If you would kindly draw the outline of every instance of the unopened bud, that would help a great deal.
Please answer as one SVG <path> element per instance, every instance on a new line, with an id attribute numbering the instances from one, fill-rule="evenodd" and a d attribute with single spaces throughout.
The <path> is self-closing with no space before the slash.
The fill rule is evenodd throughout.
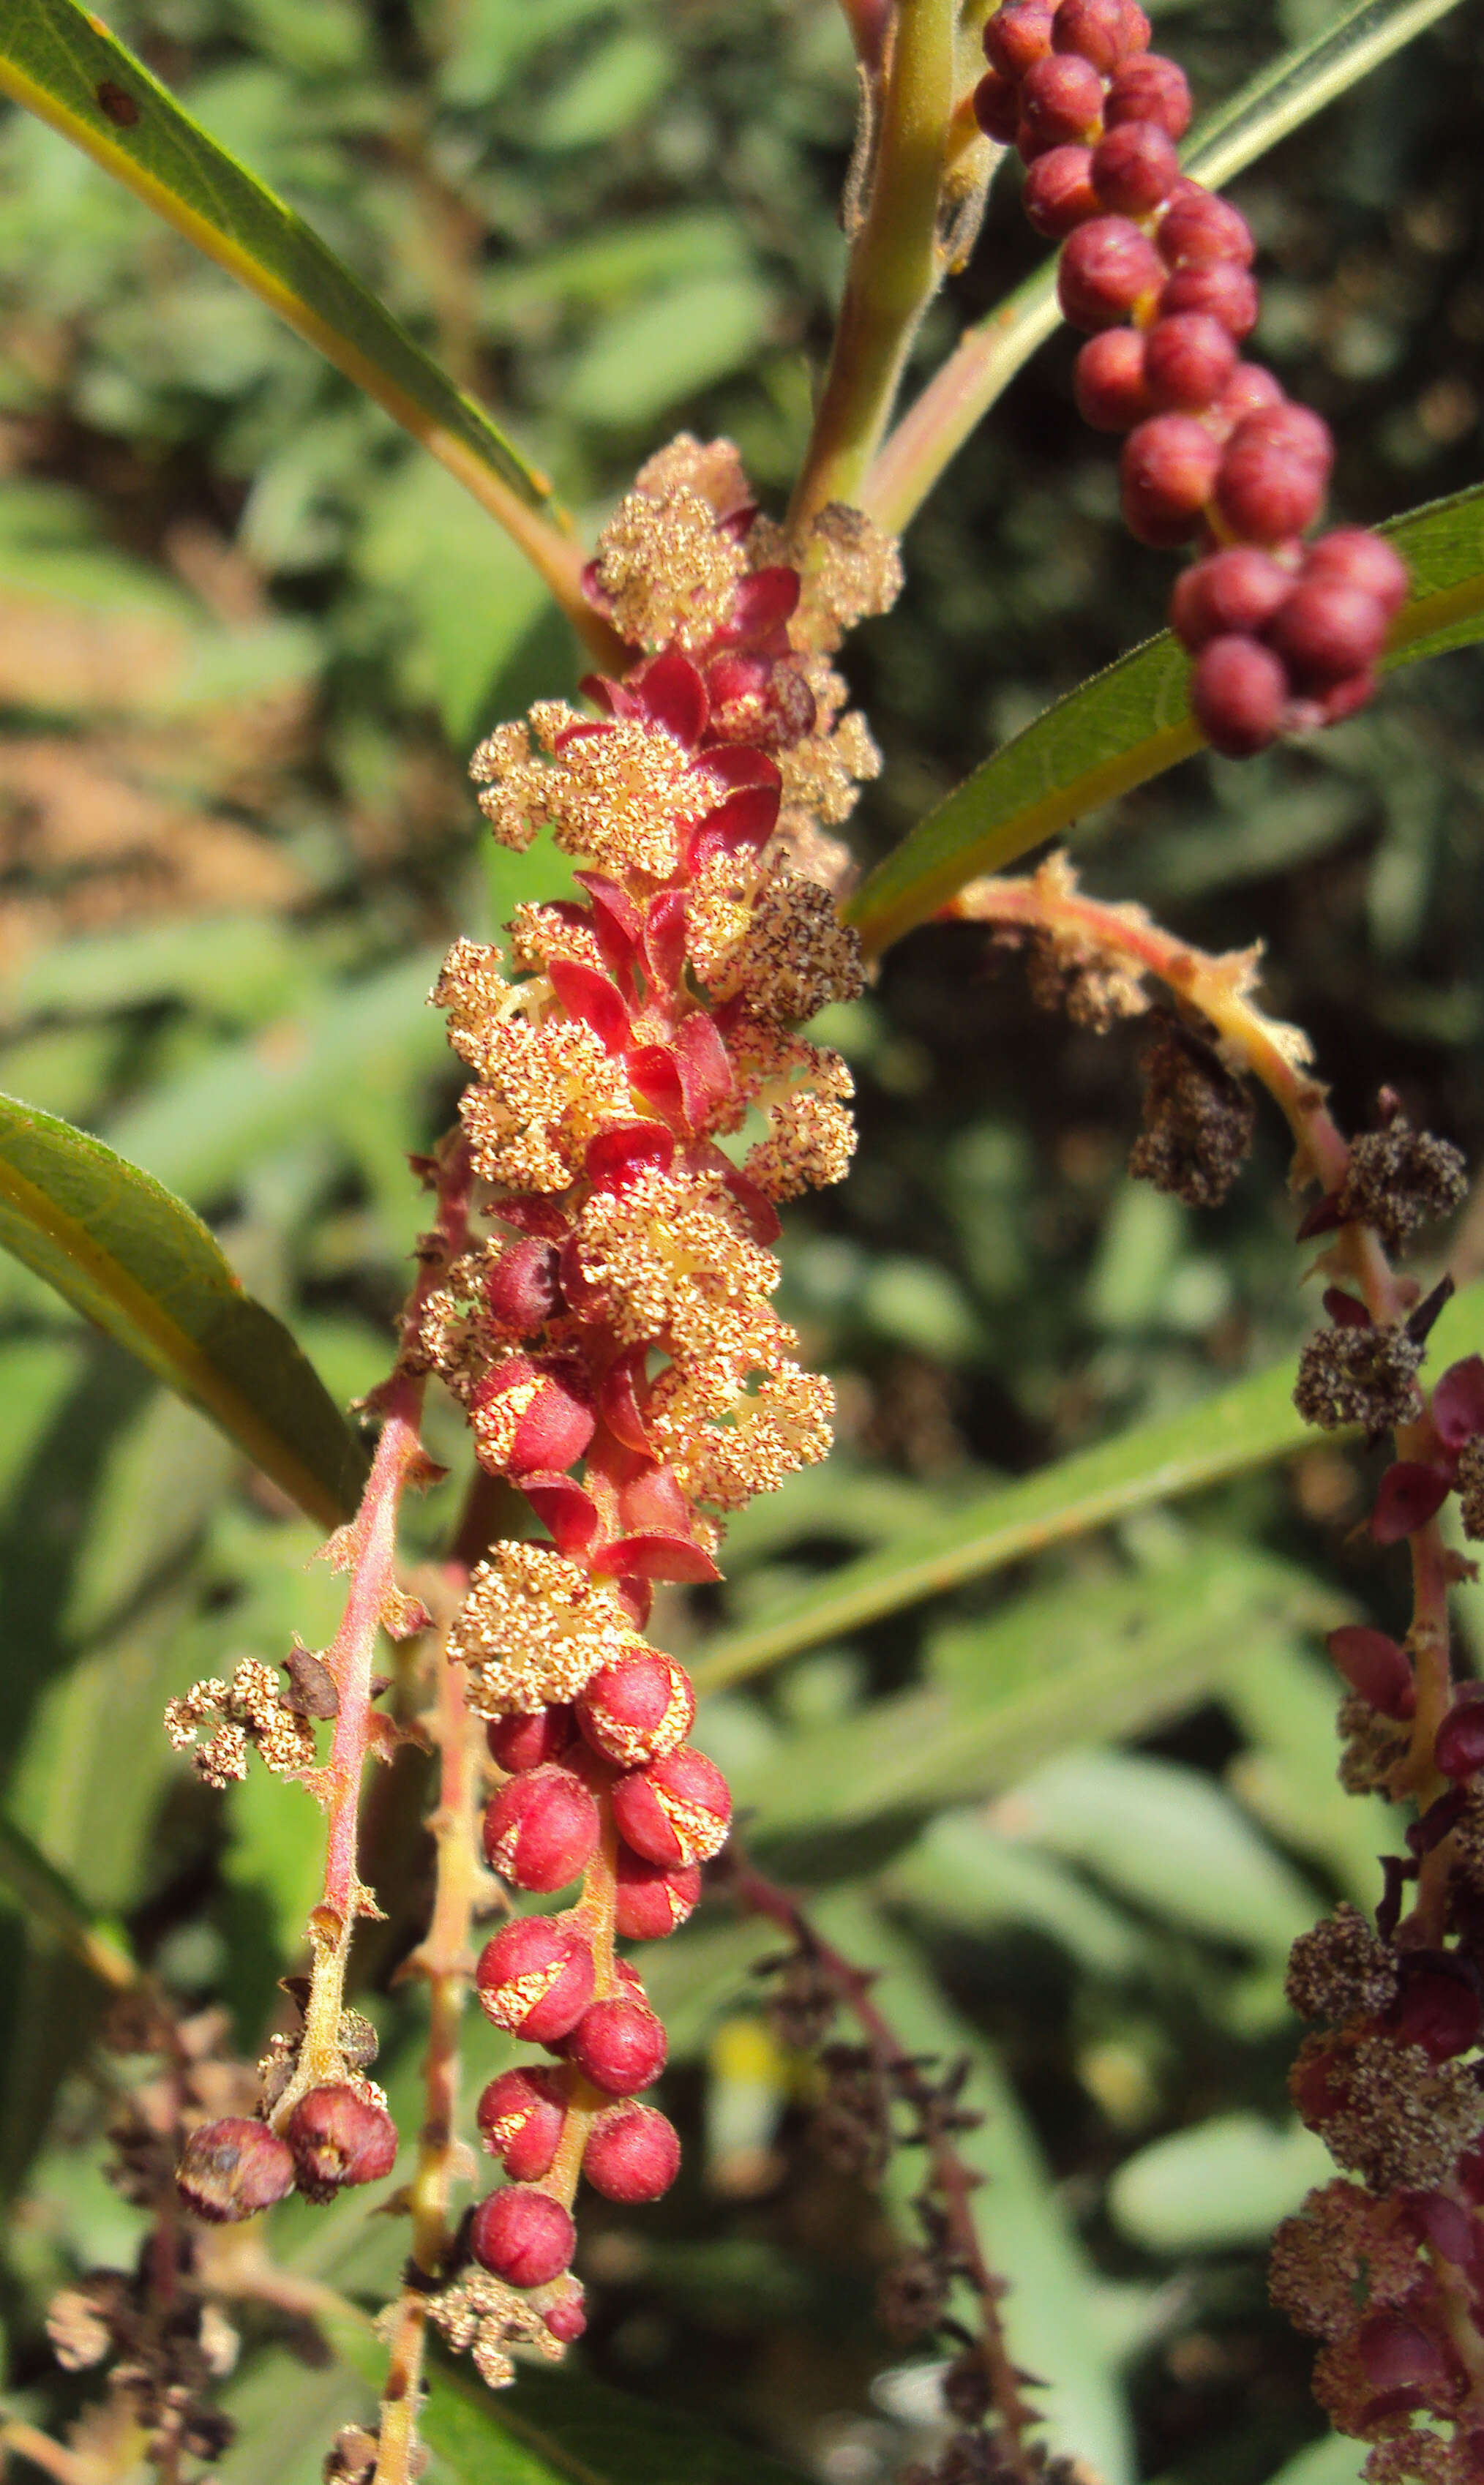
<path id="1" fill-rule="evenodd" d="M 637 1853 L 666 1868 L 701 1863 L 718 1853 L 725 1842 L 730 1818 L 730 1795 L 721 1769 L 693 1747 L 682 1746 L 673 1753 L 618 1780 L 613 1791 L 614 1814 L 621 1836 Z"/>
<path id="2" fill-rule="evenodd" d="M 261 2120 L 232 2116 L 198 2126 L 187 2138 L 176 2173 L 177 2186 L 183 2203 L 193 2214 L 210 2223 L 234 2223 L 252 2216 L 281 2200 L 294 2187 L 294 2158 L 288 2144 Z"/>
<path id="3" fill-rule="evenodd" d="M 477 1966 L 476 1981 L 481 2006 L 494 2024 L 537 2044 L 550 2044 L 565 2036 L 592 1998 L 594 1972 L 591 1946 L 562 1918 L 531 1917 L 507 1925 L 486 1944 Z"/>
<path id="4" fill-rule="evenodd" d="M 594 2188 L 609 2199 L 629 2204 L 658 2199 L 673 2183 L 680 2164 L 680 2144 L 672 2122 L 657 2109 L 638 2103 L 624 2103 L 598 2116 L 592 2125 L 583 2157 L 583 2171 Z"/>
<path id="5" fill-rule="evenodd" d="M 683 1744 L 695 1717 L 695 1695 L 688 1676 L 676 1662 L 657 1651 L 643 1650 L 599 1670 L 586 1685 L 577 1702 L 577 1718 L 587 1738 L 604 1757 L 627 1768 L 668 1756 Z"/>
<path id="6" fill-rule="evenodd" d="M 1458 1782 L 1470 1777 L 1484 1767 L 1484 1686 L 1469 1685 L 1439 1726 L 1435 1741 L 1435 1761 L 1440 1773 Z"/>
<path id="7" fill-rule="evenodd" d="M 513 2182 L 536 2181 L 548 2171 L 561 2140 L 566 2117 L 566 2094 L 561 2076 L 550 2069 L 522 2067 L 504 2072 L 486 2085 L 478 2101 L 475 2120 L 488 2149 L 498 2158 Z"/>
<path id="8" fill-rule="evenodd" d="M 486 2270 L 519 2289 L 549 2283 L 569 2266 L 575 2245 L 575 2229 L 567 2210 L 545 2194 L 518 2185 L 489 2195 L 476 2209 L 468 2237 L 473 2257 Z"/>
<path id="9" fill-rule="evenodd" d="M 594 2086 L 613 2095 L 625 2096 L 651 2084 L 664 2067 L 668 2050 L 664 2027 L 656 2014 L 642 2001 L 618 1997 L 591 2004 L 579 2019 L 566 2043 L 566 2055 Z"/>
<path id="10" fill-rule="evenodd" d="M 620 1846 L 616 1869 L 615 1924 L 618 1934 L 624 1939 L 652 1940 L 667 1937 L 690 1917 L 701 1897 L 701 1871 L 693 1866 L 663 1867 L 640 1856 L 626 1845 Z"/>
<path id="11" fill-rule="evenodd" d="M 531 1714 L 517 1713 L 487 1720 L 486 1739 L 490 1755 L 500 1767 L 512 1775 L 530 1771 L 560 1758 L 570 1744 L 576 1732 L 576 1721 L 570 1704 L 552 1704 Z"/>
<path id="12" fill-rule="evenodd" d="M 596 1801 L 576 1773 L 556 1763 L 547 1763 L 512 1779 L 487 1805 L 483 1822 L 483 1847 L 489 1866 L 521 1888 L 545 1894 L 563 1887 L 582 1872 L 597 1846 L 601 1825 Z"/>
<path id="13" fill-rule="evenodd" d="M 285 2133 L 296 2165 L 299 2190 L 312 2200 L 324 2201 L 342 2188 L 380 2179 L 392 2171 L 398 2149 L 397 2128 L 385 2107 L 345 2085 L 327 2085 L 309 2090 L 292 2110 Z"/>

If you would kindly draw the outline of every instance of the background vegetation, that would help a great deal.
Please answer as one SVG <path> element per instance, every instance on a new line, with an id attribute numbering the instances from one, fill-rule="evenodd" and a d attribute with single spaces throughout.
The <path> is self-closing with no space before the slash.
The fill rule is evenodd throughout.
<path id="1" fill-rule="evenodd" d="M 845 1190 L 792 1213 L 785 1308 L 841 1392 L 840 1453 L 738 1523 L 725 1597 L 666 1595 L 672 1643 L 718 1676 L 700 1737 L 732 1776 L 769 1867 L 818 1891 L 821 1922 L 857 1955 L 889 1961 L 891 2000 L 913 2041 L 974 2055 L 985 2233 L 1017 2289 L 1021 2348 L 1108 2485 L 1348 2481 L 1355 2445 L 1315 2446 L 1304 2349 L 1265 2307 L 1261 2242 L 1324 2166 L 1287 2113 L 1283 1952 L 1330 1893 L 1368 1899 L 1389 1825 L 1335 1789 L 1321 1629 L 1351 1614 L 1390 1624 L 1395 1582 L 1349 1534 L 1365 1506 L 1360 1461 L 1325 1447 L 1104 1530 L 763 1667 L 759 1630 L 835 1565 L 919 1532 L 1030 1469 L 1291 1353 L 1305 1326 L 1277 1133 L 1223 1212 L 1205 1220 L 1126 1180 L 1138 1035 L 1099 1040 L 1033 1011 L 1018 966 L 959 926 L 916 934 L 835 1027 L 862 1084 L 862 1151 Z M 0 120 L 0 1086 L 94 1130 L 191 1200 L 346 1399 L 380 1373 L 419 1211 L 402 1159 L 446 1124 L 457 1083 L 425 996 L 442 944 L 558 883 L 560 858 L 500 856 L 479 835 L 462 762 L 477 734 L 576 669 L 537 587 L 448 479 L 258 306 L 39 124 Z M 771 496 L 796 464 L 843 249 L 835 219 L 854 115 L 848 40 L 831 0 L 132 0 L 113 21 L 209 128 L 305 211 L 467 385 L 492 391 L 571 504 L 593 513 L 673 428 L 728 431 Z M 336 1592 L 302 1523 L 201 1424 L 9 1261 L 0 1263 L 0 1745 L 5 1812 L 187 1998 L 224 2000 L 251 2055 L 316 1885 L 316 1816 L 276 1780 L 206 1797 L 167 1751 L 158 1712 L 191 1678 L 329 1632 Z M 1477 1161 L 1484 1150 L 1480 657 L 1413 669 L 1323 746 L 1241 767 L 1198 759 L 1081 830 L 1089 881 L 1219 947 L 1267 937 L 1277 1005 L 1308 1024 L 1352 1123 L 1386 1078 Z M 591 2216 L 591 2369 L 662 2403 L 708 2408 L 826 2485 L 887 2478 L 933 2412 L 929 2381 L 870 2316 L 881 2214 L 801 2143 L 809 2097 L 768 2040 L 748 1964 L 772 1944 L 718 1903 L 652 1959 L 689 2170 L 662 2209 Z M 1339 432 L 1338 507 L 1369 520 L 1478 477 L 1484 27 L 1461 10 L 1240 184 L 1266 256 L 1263 355 Z M 1045 701 L 1159 623 L 1168 565 L 1120 535 L 1109 450 L 1077 424 L 1064 338 L 1041 354 L 915 528 L 904 603 L 862 635 L 854 674 L 888 759 L 857 832 L 868 858 Z M 128 2257 L 131 2215 L 101 2183 L 94 1995 L 80 1967 L 0 1915 L 11 2402 L 55 2419 L 61 2392 L 39 2326 L 48 2292 L 72 2270 Z M 244 2430 L 224 2485 L 308 2485 L 357 2387 L 342 2368 L 296 2365 L 263 2334 L 228 2391 Z M 414 2072 L 420 2009 L 391 1986 L 423 1893 L 416 1767 L 380 1787 L 371 1876 L 392 1908 L 368 1993 L 393 2091 Z M 1205 0 L 1155 14 L 1206 102 L 1325 14 L 1321 0 Z M 349 2201 L 282 2218 L 285 2256 L 352 2291 L 385 2282 L 402 2247 Z M 1033 262 L 1006 174 L 976 257 L 927 342 Z M 1484 1268 L 1477 1215 L 1451 1253 L 1461 1279 Z M 451 1514 L 434 1494 L 413 1521 L 433 1547 Z M 472 2039 L 481 2077 L 504 2059 L 484 2027 Z M 1481 1343 L 1455 1314 L 1444 1356 Z"/>

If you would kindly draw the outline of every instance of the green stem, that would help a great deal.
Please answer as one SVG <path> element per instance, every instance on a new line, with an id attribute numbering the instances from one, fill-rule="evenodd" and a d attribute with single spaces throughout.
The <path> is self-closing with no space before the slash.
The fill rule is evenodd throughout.
<path id="1" fill-rule="evenodd" d="M 954 97 L 957 13 L 952 0 L 901 0 L 888 53 L 875 158 L 864 217 L 854 243 L 826 381 L 790 511 L 790 525 L 797 528 L 830 501 L 854 501 L 887 425 L 898 384 L 918 327 L 944 273 L 937 229 Z"/>

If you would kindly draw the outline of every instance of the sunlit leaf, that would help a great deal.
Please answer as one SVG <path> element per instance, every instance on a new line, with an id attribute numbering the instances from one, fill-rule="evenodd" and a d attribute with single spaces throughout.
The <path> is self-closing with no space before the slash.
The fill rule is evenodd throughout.
<path id="1" fill-rule="evenodd" d="M 548 573 L 553 553 L 549 523 L 534 514 L 553 507 L 550 482 L 515 448 L 475 400 L 459 390 L 310 226 L 204 131 L 143 64 L 72 0 L 10 0 L 0 17 L 0 90 L 51 124 L 264 301 L 426 446 L 535 556 L 545 542 Z"/>
<path id="2" fill-rule="evenodd" d="M 919 824 L 854 894 L 845 912 L 872 955 L 939 910 L 972 878 L 1004 868 L 1084 814 L 1165 771 L 1202 746 L 1185 693 L 1190 659 L 1169 633 L 1162 633 L 1067 695 L 996 753 Z M 1484 485 L 1422 507 L 1384 529 L 1409 561 L 1415 591 L 1393 628 L 1385 669 L 1390 669 L 1484 637 Z"/>
<path id="3" fill-rule="evenodd" d="M 161 1185 L 92 1137 L 14 1099 L 0 1097 L 0 1242 L 219 1427 L 311 1516 L 331 1526 L 354 1510 L 365 1469 L 365 1455 L 283 1324 L 243 1291 L 209 1231 Z"/>

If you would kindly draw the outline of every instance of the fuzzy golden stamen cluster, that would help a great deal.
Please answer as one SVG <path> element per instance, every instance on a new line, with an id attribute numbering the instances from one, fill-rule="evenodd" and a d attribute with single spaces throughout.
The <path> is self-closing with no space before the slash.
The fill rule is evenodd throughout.
<path id="1" fill-rule="evenodd" d="M 288 1775 L 313 1769 L 317 1756 L 313 1728 L 306 1716 L 288 1707 L 273 1670 L 259 1660 L 245 1660 L 236 1667 L 230 1682 L 214 1678 L 201 1679 L 168 1705 L 165 1714 L 166 1736 L 177 1751 L 195 1745 L 202 1727 L 213 1715 L 222 1721 L 206 1742 L 192 1752 L 192 1765 L 206 1784 L 217 1789 L 247 1777 L 249 1751 L 255 1749 L 273 1772 Z"/>

